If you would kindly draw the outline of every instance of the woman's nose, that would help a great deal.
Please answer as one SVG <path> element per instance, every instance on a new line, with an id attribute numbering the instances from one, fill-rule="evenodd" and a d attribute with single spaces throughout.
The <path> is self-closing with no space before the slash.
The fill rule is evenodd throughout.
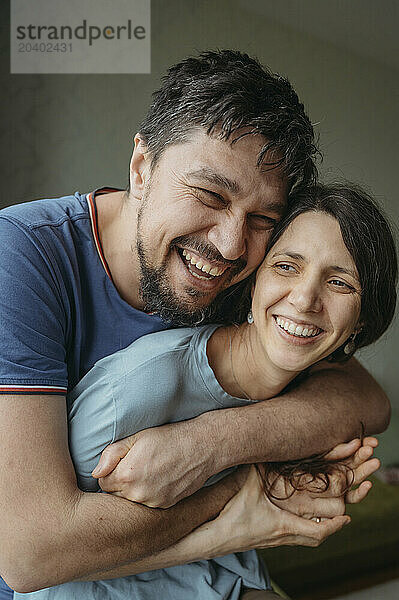
<path id="1" fill-rule="evenodd" d="M 315 312 L 320 312 L 322 308 L 322 299 L 320 287 L 316 282 L 303 280 L 297 282 L 292 289 L 289 295 L 288 300 L 294 307 L 298 313 Z"/>

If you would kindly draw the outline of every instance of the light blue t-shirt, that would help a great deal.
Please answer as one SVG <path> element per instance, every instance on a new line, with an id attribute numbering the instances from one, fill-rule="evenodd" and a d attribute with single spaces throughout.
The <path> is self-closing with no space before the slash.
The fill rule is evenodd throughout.
<path id="1" fill-rule="evenodd" d="M 125 349 L 99 361 L 68 395 L 69 442 L 80 489 L 95 492 L 100 490 L 97 481 L 89 475 L 96 465 L 103 449 L 110 443 L 146 428 L 192 418 L 204 412 L 223 408 L 247 405 L 249 401 L 230 396 L 221 388 L 208 362 L 206 351 L 207 341 L 217 327 L 213 325 L 192 329 L 188 328 L 165 331 L 144 336 Z M 15 594 L 15 598 L 34 598 L 38 600 L 130 600 L 238 600 L 243 588 L 268 589 L 269 581 L 255 550 L 208 560 L 203 560 L 185 565 L 156 570 L 123 578 L 89 582 L 72 582 L 28 594 Z M 209 479 L 207 484 L 213 483 L 221 474 Z"/>

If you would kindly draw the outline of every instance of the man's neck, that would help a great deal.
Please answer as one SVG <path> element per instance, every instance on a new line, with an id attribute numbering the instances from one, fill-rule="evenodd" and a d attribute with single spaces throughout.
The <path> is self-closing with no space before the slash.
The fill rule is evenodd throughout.
<path id="1" fill-rule="evenodd" d="M 111 273 L 114 284 L 121 298 L 134 308 L 143 309 L 143 303 L 139 294 L 140 276 L 140 268 L 136 249 L 137 221 L 137 210 L 134 200 L 130 199 L 125 191 L 119 191 L 96 196 L 96 202 L 98 221 L 98 230 L 103 252 Z"/>

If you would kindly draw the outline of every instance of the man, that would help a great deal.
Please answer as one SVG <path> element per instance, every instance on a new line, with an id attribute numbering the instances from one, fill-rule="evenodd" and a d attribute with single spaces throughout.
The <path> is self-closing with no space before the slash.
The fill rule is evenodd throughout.
<path id="1" fill-rule="evenodd" d="M 245 280 L 261 262 L 271 230 L 283 212 L 290 188 L 310 183 L 315 178 L 313 130 L 300 102 L 288 82 L 263 70 L 257 62 L 235 51 L 209 52 L 171 68 L 137 135 L 130 167 L 130 191 L 102 190 L 87 196 L 76 195 L 50 201 L 46 200 L 6 209 L 1 214 L 2 261 L 1 266 L 1 428 L 0 507 L 3 523 L 0 571 L 8 583 L 22 593 L 80 578 L 96 578 L 96 574 L 112 569 L 113 574 L 124 565 L 147 558 L 146 571 L 158 565 L 149 557 L 168 547 L 207 520 L 216 516 L 241 485 L 233 475 L 209 489 L 202 489 L 166 511 L 153 510 L 110 494 L 87 494 L 78 490 L 68 451 L 65 395 L 99 358 L 128 345 L 139 336 L 173 325 L 194 324 L 218 314 L 218 295 L 222 293 L 225 307 L 227 290 Z M 218 411 L 175 426 L 173 453 L 163 443 L 169 429 L 142 435 L 141 452 L 162 450 L 170 474 L 154 504 L 165 507 L 196 490 L 205 477 L 233 464 L 289 459 L 314 454 L 359 434 L 361 421 L 368 431 L 381 431 L 386 425 L 390 411 L 384 394 L 357 362 L 340 369 L 320 368 L 308 381 L 281 398 L 251 407 Z M 291 519 L 285 530 L 291 542 L 314 545 L 341 526 L 344 521 L 314 523 L 305 540 L 300 517 Z M 144 477 L 136 500 L 154 496 Z M 177 493 L 171 490 L 170 479 L 183 481 Z M 234 309 L 234 295 L 226 301 Z M 204 430 L 209 444 L 203 448 Z M 304 507 L 299 514 L 310 514 Z M 158 461 L 154 468 L 164 469 Z"/>

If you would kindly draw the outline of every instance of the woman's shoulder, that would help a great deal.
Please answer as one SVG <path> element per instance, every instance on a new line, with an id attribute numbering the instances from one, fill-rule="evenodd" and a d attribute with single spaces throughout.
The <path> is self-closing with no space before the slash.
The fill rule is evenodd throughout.
<path id="1" fill-rule="evenodd" d="M 171 356 L 175 362 L 179 354 L 183 357 L 194 350 L 200 345 L 206 344 L 207 340 L 215 329 L 216 325 L 206 325 L 198 327 L 170 329 L 142 336 L 127 347 L 115 353 L 100 360 L 97 365 L 109 372 L 112 371 L 113 375 L 125 376 L 135 370 L 155 361 L 167 360 Z"/>

